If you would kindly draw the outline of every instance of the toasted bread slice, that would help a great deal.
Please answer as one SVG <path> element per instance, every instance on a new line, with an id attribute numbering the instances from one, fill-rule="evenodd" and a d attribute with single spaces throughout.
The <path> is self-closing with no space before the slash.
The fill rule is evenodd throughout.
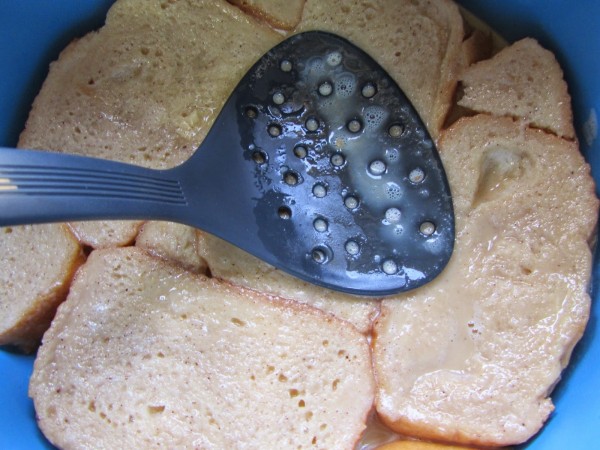
<path id="1" fill-rule="evenodd" d="M 72 234 L 64 225 L 56 224 L 10 227 L 0 228 L 0 258 L 2 270 L 0 272 L 0 345 L 14 345 L 27 352 L 32 351 L 36 348 L 43 334 L 48 327 L 59 303 L 65 299 L 74 272 L 84 260 L 83 253 L 78 242 Z"/>
<path id="2" fill-rule="evenodd" d="M 383 301 L 381 315 L 375 323 L 374 353 L 376 374 L 379 382 L 377 408 L 384 422 L 400 433 L 431 439 L 478 445 L 500 446 L 523 442 L 538 431 L 553 409 L 549 396 L 569 358 L 573 347 L 582 335 L 589 315 L 590 298 L 588 292 L 592 261 L 589 243 L 594 232 L 598 209 L 593 180 L 576 144 L 538 130 L 527 128 L 511 119 L 481 115 L 461 119 L 442 136 L 439 147 L 453 192 L 457 229 L 455 252 L 445 271 L 433 282 L 411 293 Z"/>
<path id="3" fill-rule="evenodd" d="M 68 298 L 62 305 L 39 350 L 30 386 L 40 426 L 48 438 L 60 448 L 309 448 L 352 448 L 362 432 L 373 401 L 374 389 L 369 345 L 366 338 L 351 326 L 315 309 L 254 292 L 186 272 L 137 248 L 95 250 L 78 273 Z"/>
<path id="4" fill-rule="evenodd" d="M 309 304 L 317 308 L 330 313 L 351 323 L 362 333 L 367 333 L 371 330 L 372 321 L 379 311 L 379 303 L 377 299 L 354 296 L 337 292 L 310 284 L 285 273 L 247 253 L 212 235 L 200 231 L 198 245 L 200 255 L 206 262 L 212 276 L 271 295 L 281 296 L 305 304 Z"/>
<path id="5" fill-rule="evenodd" d="M 531 38 L 525 38 L 502 50 L 491 59 L 485 60 L 471 66 L 460 77 L 462 83 L 464 94 L 458 103 L 462 106 L 478 112 L 486 112 L 494 115 L 516 117 L 524 119 L 528 125 L 544 129 L 563 137 L 571 139 L 575 137 L 570 97 L 562 70 L 553 53 L 541 47 L 537 41 Z"/>
<path id="6" fill-rule="evenodd" d="M 335 2 L 326 2 L 318 0 L 307 0 L 303 10 L 302 19 L 296 31 L 316 29 L 333 32 L 348 39 L 372 56 L 395 80 L 413 104 L 433 136 L 437 136 L 451 105 L 458 74 L 463 69 L 462 44 L 464 33 L 462 18 L 457 6 L 452 1 L 438 0 L 399 1 L 390 0 Z"/>

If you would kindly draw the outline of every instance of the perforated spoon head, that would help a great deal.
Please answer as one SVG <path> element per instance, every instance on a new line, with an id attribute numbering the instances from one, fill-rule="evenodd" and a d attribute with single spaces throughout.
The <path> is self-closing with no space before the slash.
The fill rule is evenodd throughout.
<path id="1" fill-rule="evenodd" d="M 203 229 L 222 238 L 292 275 L 325 287 L 354 294 L 379 296 L 413 289 L 434 279 L 444 268 L 452 254 L 454 239 L 454 217 L 449 187 L 436 148 L 420 118 L 399 87 L 373 59 L 343 38 L 323 32 L 309 32 L 293 36 L 268 52 L 251 68 L 231 94 L 202 144 L 188 161 L 172 169 L 161 171 L 116 162 L 48 152 L 0 149 L 0 226 L 53 221 L 108 219 L 155 219 L 177 221 Z"/>
<path id="2" fill-rule="evenodd" d="M 454 216 L 450 191 L 443 167 L 433 141 L 415 109 L 395 82 L 370 56 L 343 38 L 325 32 L 307 32 L 291 37 L 272 49 L 255 64 L 236 88 L 199 151 L 194 166 L 229 165 L 232 177 L 225 184 L 215 176 L 208 184 L 214 187 L 214 197 L 240 213 L 236 220 L 246 221 L 248 231 L 240 231 L 239 224 L 223 222 L 215 233 L 279 268 L 307 281 L 333 289 L 361 295 L 384 295 L 413 289 L 430 281 L 442 271 L 452 254 L 454 239 Z M 226 178 L 222 169 L 217 176 Z"/>

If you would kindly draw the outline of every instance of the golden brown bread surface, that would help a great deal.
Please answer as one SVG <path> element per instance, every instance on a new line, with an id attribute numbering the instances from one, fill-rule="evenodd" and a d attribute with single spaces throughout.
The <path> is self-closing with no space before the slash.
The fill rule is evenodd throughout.
<path id="1" fill-rule="evenodd" d="M 373 401 L 374 387 L 369 347 L 366 337 L 344 322 L 323 314 L 317 310 L 189 273 L 134 248 L 94 251 L 78 273 L 67 301 L 63 303 L 39 351 L 30 385 L 39 423 L 46 436 L 57 446 L 64 449 L 81 448 L 352 448 L 362 432 Z"/>

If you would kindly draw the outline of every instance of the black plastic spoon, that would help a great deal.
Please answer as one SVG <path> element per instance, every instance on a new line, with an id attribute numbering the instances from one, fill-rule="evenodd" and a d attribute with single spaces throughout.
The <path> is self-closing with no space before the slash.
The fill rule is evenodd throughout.
<path id="1" fill-rule="evenodd" d="M 290 37 L 263 56 L 242 79 L 229 98 L 203 143 L 188 161 L 170 170 L 154 170 L 105 160 L 40 151 L 0 148 L 0 226 L 47 222 L 102 219 L 149 219 L 177 221 L 211 232 L 284 271 L 320 286 L 355 294 L 378 296 L 413 289 L 430 281 L 442 271 L 452 254 L 454 239 L 454 215 L 449 187 L 437 150 L 419 116 L 399 87 L 371 57 L 343 38 L 325 32 L 307 32 Z"/>

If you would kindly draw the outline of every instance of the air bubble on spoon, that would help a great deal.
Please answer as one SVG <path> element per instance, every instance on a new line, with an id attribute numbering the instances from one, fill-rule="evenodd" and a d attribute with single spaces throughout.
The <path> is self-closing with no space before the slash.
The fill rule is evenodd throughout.
<path id="1" fill-rule="evenodd" d="M 342 61 L 343 57 L 340 51 L 334 51 L 330 53 L 327 56 L 326 60 L 329 65 L 333 67 L 338 66 Z"/>

